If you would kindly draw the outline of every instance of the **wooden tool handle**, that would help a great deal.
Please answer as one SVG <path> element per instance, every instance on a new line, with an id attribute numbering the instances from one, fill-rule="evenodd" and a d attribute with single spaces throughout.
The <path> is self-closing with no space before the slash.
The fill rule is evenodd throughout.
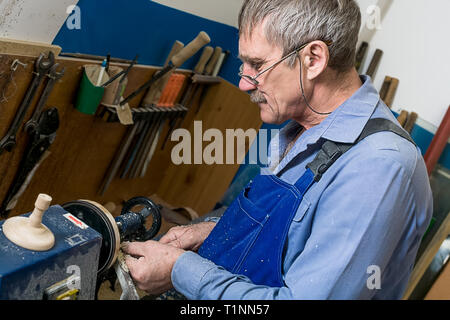
<path id="1" fill-rule="evenodd" d="M 192 41 L 186 46 L 177 54 L 171 59 L 172 63 L 176 68 L 180 67 L 183 63 L 195 54 L 204 46 L 210 42 L 211 40 L 207 33 L 203 31 L 201 31 L 196 38 Z"/>
<path id="2" fill-rule="evenodd" d="M 380 62 L 383 55 L 383 51 L 379 49 L 376 49 L 376 50 L 371 61 L 366 73 L 366 75 L 370 76 L 373 79 Z"/>
<path id="3" fill-rule="evenodd" d="M 363 61 L 369 46 L 368 42 L 364 42 L 366 41 L 362 42 L 357 52 L 356 56 L 355 67 L 358 72 L 360 71 L 362 65 L 362 61 Z"/>
<path id="4" fill-rule="evenodd" d="M 213 55 L 214 49 L 214 48 L 210 46 L 206 46 L 203 51 L 201 56 L 197 64 L 194 69 L 194 72 L 198 74 L 202 74 L 204 72 L 206 65 Z"/>
<path id="5" fill-rule="evenodd" d="M 411 112 L 407 119 L 406 124 L 405 122 L 404 129 L 410 134 L 411 134 L 415 124 L 418 118 L 418 114 L 414 112 Z"/>
<path id="6" fill-rule="evenodd" d="M 384 101 L 386 105 L 390 108 L 392 108 L 393 103 L 397 90 L 399 84 L 399 80 L 396 78 L 392 78 L 391 81 L 390 85 L 385 97 Z"/>
<path id="7" fill-rule="evenodd" d="M 212 75 L 212 74 L 217 63 L 223 50 L 222 49 L 221 47 L 216 47 L 214 51 L 214 53 L 210 61 L 206 67 L 204 73 L 207 75 Z"/>
<path id="8" fill-rule="evenodd" d="M 391 82 L 392 78 L 388 76 L 386 76 L 383 83 L 379 93 L 380 95 L 380 97 L 384 102 L 386 97 L 387 92 L 389 89 Z"/>
<path id="9" fill-rule="evenodd" d="M 184 45 L 185 44 L 180 41 L 176 40 L 172 47 L 172 48 L 164 64 L 164 66 L 167 66 L 169 63 L 172 57 L 174 56 L 181 51 L 182 48 L 183 50 Z"/>
<path id="10" fill-rule="evenodd" d="M 404 129 L 404 127 L 405 126 L 409 113 L 407 111 L 403 110 L 402 110 L 400 114 L 397 119 L 397 120 Z"/>
<path id="11" fill-rule="evenodd" d="M 227 51 L 224 51 L 226 52 L 222 52 L 216 65 L 213 71 L 212 76 L 216 78 L 221 70 L 226 58 L 229 54 L 231 52 Z"/>
<path id="12" fill-rule="evenodd" d="M 153 84 L 148 91 L 143 101 L 143 106 L 148 106 L 153 104 L 157 105 L 163 90 L 169 79 L 172 73 L 170 72 L 164 76 Z M 164 67 L 168 65 L 171 60 L 171 58 L 181 51 L 184 45 L 181 41 L 176 40 L 172 47 L 171 51 L 167 57 Z"/>

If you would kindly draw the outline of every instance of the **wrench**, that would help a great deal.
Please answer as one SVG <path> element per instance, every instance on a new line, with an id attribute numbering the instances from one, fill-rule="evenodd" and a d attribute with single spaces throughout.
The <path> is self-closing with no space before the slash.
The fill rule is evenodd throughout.
<path id="1" fill-rule="evenodd" d="M 29 134 L 33 134 L 37 130 L 38 124 L 38 119 L 47 101 L 50 94 L 51 93 L 56 82 L 64 76 L 65 71 L 65 67 L 59 72 L 57 71 L 59 64 L 57 63 L 52 66 L 47 75 L 49 79 L 36 107 L 31 118 L 25 123 L 24 127 L 25 131 Z"/>
<path id="2" fill-rule="evenodd" d="M 21 161 L 12 184 L 11 184 L 0 208 L 0 215 L 4 218 L 8 216 L 10 211 L 14 209 L 19 199 L 25 191 L 38 168 L 45 159 L 50 153 L 48 150 L 53 143 L 56 137 L 56 133 L 59 127 L 59 114 L 57 108 L 49 108 L 41 113 L 36 130 L 31 137 L 28 142 L 25 153 Z"/>
<path id="3" fill-rule="evenodd" d="M 53 52 L 49 52 L 48 57 L 47 57 L 42 53 L 36 61 L 35 65 L 35 69 L 33 79 L 29 87 L 12 123 L 7 133 L 4 138 L 0 142 L 0 155 L 5 150 L 9 152 L 13 150 L 16 145 L 16 136 L 22 122 L 33 99 L 36 94 L 37 90 L 48 71 L 55 63 L 55 58 Z"/>

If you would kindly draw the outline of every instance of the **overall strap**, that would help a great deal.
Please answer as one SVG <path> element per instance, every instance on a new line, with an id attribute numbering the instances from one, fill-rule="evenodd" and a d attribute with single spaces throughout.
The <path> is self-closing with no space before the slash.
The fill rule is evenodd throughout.
<path id="1" fill-rule="evenodd" d="M 328 140 L 324 142 L 321 149 L 314 160 L 305 167 L 309 168 L 313 172 L 315 181 L 318 182 L 322 176 L 331 166 L 335 162 L 346 152 L 363 139 L 375 133 L 387 131 L 392 132 L 407 140 L 415 145 L 415 143 L 408 133 L 391 121 L 383 118 L 375 118 L 368 121 L 361 134 L 356 141 L 352 144 L 337 143 Z"/>

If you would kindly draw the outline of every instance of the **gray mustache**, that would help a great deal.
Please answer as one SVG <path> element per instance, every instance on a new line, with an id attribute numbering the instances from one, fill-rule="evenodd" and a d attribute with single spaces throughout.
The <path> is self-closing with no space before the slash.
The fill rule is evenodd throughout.
<path id="1" fill-rule="evenodd" d="M 267 103 L 267 101 L 262 93 L 256 90 L 250 93 L 250 100 L 254 103 Z"/>

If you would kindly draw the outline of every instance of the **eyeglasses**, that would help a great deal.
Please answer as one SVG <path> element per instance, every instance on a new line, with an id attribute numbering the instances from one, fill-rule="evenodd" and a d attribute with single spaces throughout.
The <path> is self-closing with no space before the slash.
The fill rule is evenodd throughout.
<path id="1" fill-rule="evenodd" d="M 297 54 L 309 44 L 308 42 L 297 49 L 283 57 L 281 59 L 262 71 L 255 75 L 256 76 L 251 76 L 243 74 L 243 63 L 240 67 L 240 72 L 238 73 L 239 77 L 243 78 L 251 84 L 255 86 L 259 86 L 259 81 L 255 80 L 263 74 L 274 68 L 282 62 L 284 61 L 295 54 Z M 327 46 L 331 45 L 331 41 L 326 41 Z"/>

